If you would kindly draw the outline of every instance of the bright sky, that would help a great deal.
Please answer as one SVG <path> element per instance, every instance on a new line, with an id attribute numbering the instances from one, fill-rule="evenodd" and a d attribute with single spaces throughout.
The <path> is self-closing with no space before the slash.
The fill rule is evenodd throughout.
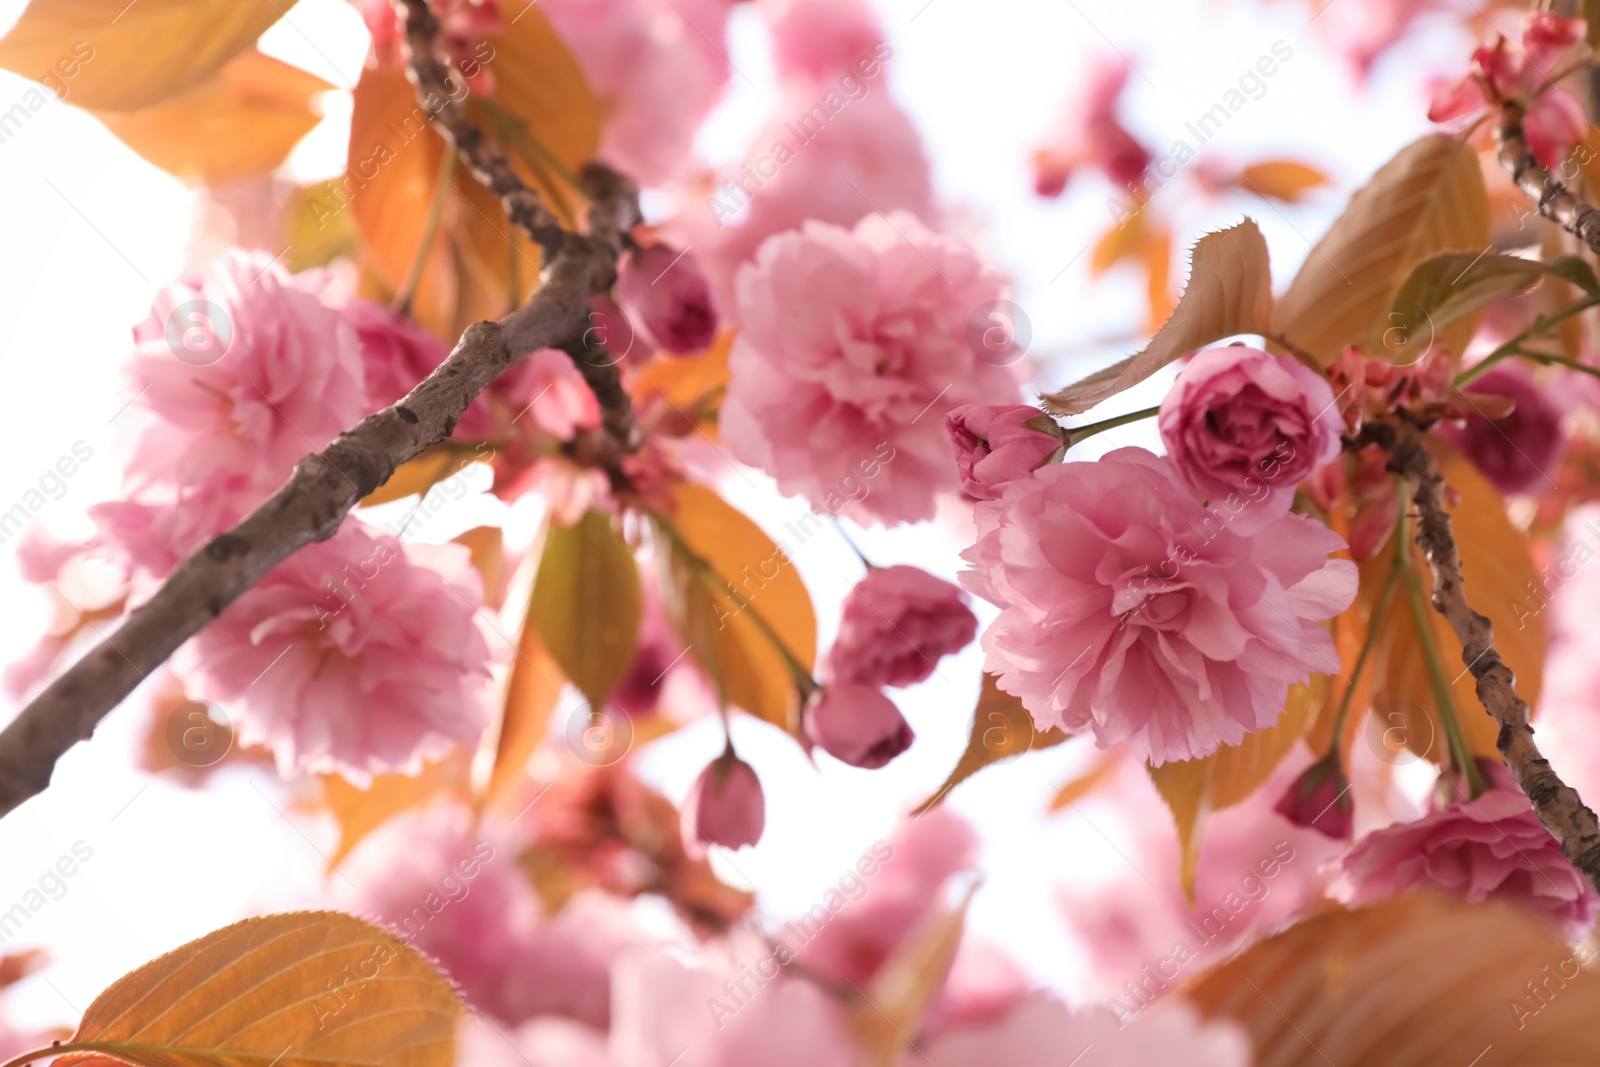
<path id="1" fill-rule="evenodd" d="M 1062 202 L 1034 199 L 1025 160 L 1088 55 L 1114 46 L 1138 67 L 1127 96 L 1129 125 L 1162 151 L 1227 90 L 1279 40 L 1294 54 L 1208 146 L 1240 163 L 1267 156 L 1301 158 L 1328 171 L 1345 190 L 1290 209 L 1240 199 L 1207 206 L 1165 191 L 1186 243 L 1250 211 L 1264 230 L 1281 287 L 1352 187 L 1424 128 L 1420 57 L 1439 70 L 1468 49 L 1460 33 L 1440 22 L 1380 66 L 1366 96 L 1354 97 L 1348 73 L 1307 30 L 1308 4 L 1166 0 L 1158 18 L 1127 0 L 887 0 L 880 5 L 894 46 L 890 83 L 924 135 L 942 198 L 1012 283 L 1034 329 L 1033 355 L 1077 350 L 1083 359 L 1046 368 L 1046 382 L 1058 385 L 1133 347 L 1085 348 L 1092 338 L 1128 336 L 1143 319 L 1142 281 L 1086 285 L 1087 246 L 1108 226 L 1108 187 L 1086 179 Z M 0 202 L 8 206 L 0 252 L 0 340 L 8 386 L 0 395 L 0 512 L 11 506 L 81 440 L 94 454 L 32 520 L 62 535 L 85 532 L 84 508 L 116 494 L 120 462 L 114 419 L 130 396 L 120 375 L 131 325 L 144 315 L 154 289 L 184 266 L 197 196 L 126 149 L 87 114 L 52 100 L 0 147 Z M 116 975 L 184 941 L 248 914 L 302 906 L 318 899 L 332 822 L 290 808 L 278 784 L 253 771 L 225 772 L 203 796 L 135 770 L 132 752 L 141 718 L 131 701 L 61 763 L 51 790 L 0 822 L 0 913 L 81 840 L 93 854 L 7 948 L 45 944 L 57 954 L 54 966 L 7 1001 L 22 1020 L 66 1024 Z M 831 762 L 815 773 L 792 744 L 761 724 L 739 722 L 735 740 L 767 784 L 768 826 L 764 842 L 721 866 L 726 877 L 759 885 L 767 914 L 784 917 L 808 907 L 904 809 L 935 789 L 963 746 L 980 670 L 976 649 L 941 664 L 938 675 L 900 698 L 920 740 L 888 769 L 864 773 Z M 1088 803 L 1083 816 L 1042 817 L 1053 788 L 1088 756 L 1076 742 L 984 775 L 957 790 L 950 802 L 984 830 L 984 882 L 971 923 L 1041 978 L 1071 992 L 1081 967 L 1055 916 L 1054 889 L 1063 881 L 1122 873 L 1116 812 Z M 343 87 L 355 82 L 366 46 L 359 19 L 343 0 L 303 0 L 267 35 L 266 49 Z M 736 159 L 776 99 L 760 20 L 742 8 L 732 23 L 730 95 L 703 132 L 702 149 L 711 160 Z M 859 537 L 874 562 L 912 562 L 952 577 L 967 535 L 953 523 Z M 842 542 L 825 531 L 793 554 L 828 636 L 842 595 L 861 572 Z M 0 546 L 0 663 L 20 657 L 49 618 L 51 594 L 20 583 Z M 714 725 L 703 722 L 646 752 L 645 774 L 676 798 L 721 743 Z M 332 177 L 343 160 L 349 97 L 331 93 L 327 119 L 290 160 L 297 179 Z M 724 488 L 774 533 L 806 509 L 755 475 Z M 501 513 L 498 503 L 467 497 L 428 528 L 428 539 L 443 539 Z M 0 71 L 0 111 L 20 99 L 32 83 Z M 1155 382 L 1103 414 L 1150 405 L 1161 393 Z M 1150 442 L 1135 428 L 1103 435 L 1103 447 Z M 24 4 L 0 0 L 0 26 L 9 25 Z"/>

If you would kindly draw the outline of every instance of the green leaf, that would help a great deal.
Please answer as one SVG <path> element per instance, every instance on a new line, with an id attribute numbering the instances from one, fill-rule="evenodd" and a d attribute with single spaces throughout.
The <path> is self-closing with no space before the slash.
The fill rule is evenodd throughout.
<path id="1" fill-rule="evenodd" d="M 636 648 L 642 612 L 640 584 L 633 552 L 615 531 L 609 514 L 591 509 L 572 527 L 552 523 L 548 529 L 530 604 L 530 617 L 551 657 L 592 705 L 598 706 L 607 699 L 631 667 Z"/>
<path id="2" fill-rule="evenodd" d="M 1548 262 L 1500 254 L 1491 255 L 1456 252 L 1434 256 L 1420 263 L 1401 286 L 1393 301 L 1390 321 L 1393 329 L 1407 333 L 1406 344 L 1423 345 L 1442 330 L 1501 298 L 1530 289 L 1547 275 L 1558 276 L 1592 293 L 1600 292 L 1600 284 L 1586 262 L 1572 255 Z"/>

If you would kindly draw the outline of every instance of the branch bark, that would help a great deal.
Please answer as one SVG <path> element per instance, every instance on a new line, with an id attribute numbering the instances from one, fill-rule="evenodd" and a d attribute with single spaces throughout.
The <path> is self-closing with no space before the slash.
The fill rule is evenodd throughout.
<path id="1" fill-rule="evenodd" d="M 1540 215 L 1554 222 L 1586 243 L 1593 252 L 1600 256 L 1600 211 L 1586 204 L 1575 195 L 1553 174 L 1539 162 L 1526 141 L 1523 108 L 1514 102 L 1502 102 L 1500 121 L 1496 128 L 1497 158 L 1519 189 L 1535 203 Z"/>
<path id="2" fill-rule="evenodd" d="M 154 594 L 27 705 L 0 733 L 0 816 L 47 788 L 57 761 L 180 646 L 297 549 L 332 536 L 356 503 L 385 482 L 400 465 L 449 435 L 475 396 L 533 351 L 548 346 L 587 354 L 574 359 L 604 409 L 603 441 L 578 443 L 588 457 L 599 456 L 615 480 L 622 476 L 616 462 L 637 444 L 630 404 L 616 367 L 588 338 L 588 298 L 613 286 L 618 258 L 640 216 L 633 183 L 602 167 L 589 167 L 584 174 L 591 196 L 587 235 L 563 231 L 490 140 L 470 124 L 460 106 L 450 103 L 436 117 L 475 174 L 500 196 L 509 216 L 545 250 L 542 285 L 530 301 L 498 322 L 478 322 L 466 330 L 445 362 L 401 400 L 342 433 L 324 451 L 302 458 L 287 481 L 250 515 L 185 558 Z M 437 25 L 423 0 L 398 0 L 406 10 L 411 76 L 422 97 L 442 86 L 446 73 L 436 56 Z"/>
<path id="3" fill-rule="evenodd" d="M 1600 822 L 1574 789 L 1564 783 L 1535 744 L 1527 704 L 1515 693 L 1514 676 L 1495 648 L 1490 620 L 1473 610 L 1466 599 L 1461 561 L 1445 505 L 1446 482 L 1435 458 L 1425 447 L 1420 429 L 1408 422 L 1368 424 L 1361 435 L 1389 452 L 1388 468 L 1408 480 L 1419 519 L 1414 539 L 1429 564 L 1433 578 L 1431 604 L 1445 617 L 1462 646 L 1462 662 L 1474 678 L 1479 701 L 1500 727 L 1496 744 L 1515 781 L 1531 800 L 1541 822 L 1560 845 L 1565 856 L 1600 890 Z"/>

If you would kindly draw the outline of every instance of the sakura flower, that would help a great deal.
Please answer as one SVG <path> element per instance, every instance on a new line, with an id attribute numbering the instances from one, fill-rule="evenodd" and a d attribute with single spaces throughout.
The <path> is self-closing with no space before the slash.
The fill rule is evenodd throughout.
<path id="1" fill-rule="evenodd" d="M 944 412 L 964 403 L 1002 403 L 1015 400 L 1019 383 L 1014 369 L 979 359 L 966 337 L 970 315 L 1003 292 L 998 278 L 963 245 L 929 231 L 910 214 L 865 217 L 852 231 L 816 222 L 770 240 L 739 279 L 742 330 L 730 356 L 731 377 L 719 424 L 734 457 L 771 473 L 782 491 L 820 501 L 886 443 L 896 458 L 868 495 L 843 508 L 854 519 L 892 524 L 933 517 L 936 493 L 957 488 L 956 475 L 948 461 L 942 425 Z"/>
<path id="2" fill-rule="evenodd" d="M 780 76 L 787 78 L 803 77 L 820 81 L 843 75 L 861 74 L 854 68 L 886 51 L 883 29 L 871 5 L 864 0 L 769 0 L 761 5 L 771 25 L 776 65 Z"/>
<path id="3" fill-rule="evenodd" d="M 1069 102 L 1057 131 L 1034 153 L 1035 191 L 1045 197 L 1059 196 L 1076 170 L 1084 166 L 1100 170 L 1117 186 L 1130 186 L 1141 181 L 1152 155 L 1119 122 L 1114 112 L 1131 70 L 1127 61 L 1120 56 L 1102 55 L 1090 59 L 1076 96 Z"/>
<path id="4" fill-rule="evenodd" d="M 925 680 L 934 673 L 938 659 L 967 646 L 976 634 L 977 619 L 966 605 L 960 589 L 917 568 L 903 565 L 870 570 L 867 576 L 854 586 L 842 605 L 839 630 L 828 659 L 833 678 L 873 686 L 906 686 Z"/>
<path id="5" fill-rule="evenodd" d="M 688 160 L 697 128 L 719 97 L 730 73 L 723 43 L 729 5 L 728 0 L 542 0 L 539 7 L 577 59 L 598 99 L 605 119 L 598 157 L 645 185 L 661 185 L 679 175 Z"/>
<path id="6" fill-rule="evenodd" d="M 1101 748 L 1126 741 L 1138 757 L 1156 763 L 1201 757 L 1279 719 L 1289 684 L 1306 680 L 1311 672 L 1337 670 L 1338 659 L 1322 623 L 1349 605 L 1357 588 L 1354 563 L 1327 559 L 1344 541 L 1316 520 L 1290 514 L 1264 519 L 1248 533 L 1235 527 L 1228 509 L 1202 507 L 1166 460 L 1136 448 L 1124 448 L 1093 462 L 1058 463 L 1007 485 L 999 500 L 980 502 L 976 511 L 978 542 L 964 553 L 963 585 L 1003 609 L 982 638 L 988 672 L 998 675 L 1000 688 L 1019 697 L 1039 727 L 1092 732 Z"/>
<path id="7" fill-rule="evenodd" d="M 1006 482 L 1025 475 L 1044 463 L 1064 447 L 1064 433 L 1052 419 L 1037 408 L 1027 405 L 965 405 L 947 412 L 945 423 L 955 448 L 957 465 L 965 494 L 980 499 L 994 499 Z"/>
<path id="8" fill-rule="evenodd" d="M 1162 439 L 1177 471 L 1198 495 L 1215 502 L 1234 497 L 1254 506 L 1233 506 L 1251 523 L 1264 516 L 1288 512 L 1298 482 L 1339 454 L 1342 425 L 1327 379 L 1294 360 L 1243 346 L 1224 346 L 1201 351 L 1185 367 L 1163 401 L 1158 421 Z"/>
<path id="9" fill-rule="evenodd" d="M 749 765 L 730 752 L 708 764 L 697 778 L 683 807 L 686 816 L 684 831 L 686 847 L 703 847 L 707 842 L 733 850 L 758 843 L 764 828 L 765 804 L 759 779 Z"/>
<path id="10" fill-rule="evenodd" d="M 264 253 L 229 250 L 196 273 L 170 283 L 158 293 L 148 317 L 135 328 L 131 373 L 137 396 L 128 414 L 140 433 L 127 465 L 126 529 L 137 561 L 159 574 L 208 537 L 221 531 L 276 490 L 304 455 L 324 448 L 336 435 L 368 412 L 362 357 L 356 330 L 320 301 L 321 279 L 316 275 L 289 276 Z"/>
<path id="11" fill-rule="evenodd" d="M 1559 167 L 1562 155 L 1587 133 L 1588 119 L 1581 103 L 1568 91 L 1555 86 L 1553 79 L 1560 78 L 1587 55 L 1584 19 L 1566 19 L 1544 10 L 1525 14 L 1520 48 L 1498 34 L 1493 44 L 1481 46 L 1473 52 L 1472 70 L 1459 81 L 1438 87 L 1427 115 L 1432 122 L 1446 122 L 1476 114 L 1503 99 L 1517 101 L 1526 110 L 1525 125 L 1529 146 L 1545 167 Z"/>
<path id="12" fill-rule="evenodd" d="M 534 351 L 513 373 L 514 381 L 505 391 L 506 400 L 516 409 L 512 422 L 528 417 L 534 426 L 561 440 L 570 440 L 578 430 L 598 427 L 602 418 L 599 402 L 570 357 L 562 351 L 547 348 Z"/>
<path id="13" fill-rule="evenodd" d="M 350 522 L 331 540 L 299 550 L 238 599 L 180 651 L 177 663 L 191 697 L 223 705 L 238 724 L 241 742 L 269 746 L 285 776 L 296 770 L 337 771 L 359 782 L 380 771 L 416 771 L 423 759 L 443 755 L 453 743 L 475 744 L 488 721 L 490 651 L 473 615 L 483 597 L 482 581 L 463 546 L 408 545 Z"/>
<path id="14" fill-rule="evenodd" d="M 1537 911 L 1556 924 L 1570 941 L 1588 935 L 1600 906 L 1600 896 L 1563 855 L 1557 842 L 1543 827 L 1530 802 L 1503 767 L 1480 760 L 1492 787 L 1474 799 L 1461 799 L 1439 807 L 1415 822 L 1397 824 L 1369 833 L 1345 856 L 1332 892 L 1342 903 L 1361 904 L 1387 899 L 1411 888 L 1424 887 L 1452 893 L 1474 903 L 1492 899 L 1511 901 Z"/>
<path id="15" fill-rule="evenodd" d="M 1538 493 L 1555 488 L 1555 477 L 1560 460 L 1566 449 L 1566 439 L 1562 432 L 1562 407 L 1549 390 L 1540 387 L 1525 367 L 1512 360 L 1493 366 L 1466 386 L 1463 393 L 1471 395 L 1510 398 L 1515 406 L 1509 413 L 1495 417 L 1481 409 L 1472 411 L 1460 425 L 1445 423 L 1436 431 L 1458 449 L 1503 493 Z"/>
<path id="16" fill-rule="evenodd" d="M 717 331 L 717 314 L 712 305 L 709 286 L 694 256 L 685 249 L 680 251 L 662 243 L 635 250 L 622 264 L 618 285 L 619 298 L 657 347 L 673 353 L 697 353 L 709 346 Z"/>
<path id="17" fill-rule="evenodd" d="M 804 738 L 846 764 L 865 769 L 876 769 L 885 765 L 910 747 L 915 735 L 893 701 L 874 686 L 838 681 L 817 691 L 804 713 Z"/>
<path id="18" fill-rule="evenodd" d="M 382 304 L 353 297 L 338 308 L 340 314 L 355 331 L 360 345 L 370 409 L 377 410 L 397 402 L 441 364 L 449 355 L 449 347 L 414 321 Z M 456 435 L 470 439 L 481 439 L 490 436 L 491 420 L 486 399 L 480 395 L 457 422 Z"/>
<path id="19" fill-rule="evenodd" d="M 362 841 L 341 868 L 346 878 L 335 883 L 336 902 L 346 909 L 390 925 L 408 943 L 433 958 L 462 989 L 474 1008 L 513 1026 L 537 1015 L 560 1014 L 600 1027 L 609 1021 L 609 966 L 632 938 L 590 893 L 574 899 L 560 915 L 548 918 L 516 858 L 522 846 L 507 825 L 491 818 L 475 821 L 471 811 L 453 802 L 439 802 L 428 808 L 401 813 Z"/>

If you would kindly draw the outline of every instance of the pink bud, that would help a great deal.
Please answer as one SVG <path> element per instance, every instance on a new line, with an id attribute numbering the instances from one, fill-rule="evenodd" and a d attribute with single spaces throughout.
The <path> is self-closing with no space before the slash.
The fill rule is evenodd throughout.
<path id="1" fill-rule="evenodd" d="M 625 361 L 634 366 L 642 364 L 653 354 L 648 344 L 638 337 L 631 321 L 607 292 L 589 297 L 589 327 L 584 339 L 594 344 L 605 345 L 611 362 L 618 363 Z"/>
<path id="2" fill-rule="evenodd" d="M 978 499 L 996 499 L 1005 483 L 1028 474 L 1046 462 L 1063 443 L 1063 434 L 1053 421 L 1037 408 L 1026 405 L 964 405 L 947 412 L 945 423 L 954 445 L 958 470 L 966 493 Z"/>
<path id="3" fill-rule="evenodd" d="M 764 829 L 764 798 L 760 782 L 753 769 L 730 752 L 707 765 L 692 786 L 683 808 L 686 817 L 683 830 L 686 845 L 692 849 L 709 843 L 733 849 L 756 844 Z"/>
<path id="4" fill-rule="evenodd" d="M 1561 429 L 1562 410 L 1520 364 L 1509 362 L 1495 366 L 1465 387 L 1466 394 L 1506 397 L 1514 401 L 1514 408 L 1499 417 L 1489 417 L 1487 405 L 1469 415 L 1461 426 L 1444 424 L 1435 431 L 1455 446 L 1503 494 L 1538 492 L 1554 487 L 1556 471 L 1567 444 Z"/>
<path id="5" fill-rule="evenodd" d="M 1334 840 L 1349 840 L 1353 834 L 1353 805 L 1349 794 L 1350 784 L 1341 767 L 1336 750 L 1311 766 L 1290 786 L 1273 809 L 1295 825 L 1315 830 Z"/>
<path id="6" fill-rule="evenodd" d="M 880 690 L 871 686 L 845 682 L 834 682 L 816 692 L 805 712 L 804 729 L 807 739 L 844 763 L 866 769 L 882 767 L 908 748 L 915 736 L 895 704 Z"/>
<path id="7" fill-rule="evenodd" d="M 677 353 L 696 353 L 709 346 L 716 334 L 718 322 L 711 298 L 709 285 L 694 259 L 687 251 L 681 253 L 666 245 L 653 245 L 635 250 L 622 265 L 618 285 L 618 296 L 637 324 L 658 348 Z"/>
<path id="8" fill-rule="evenodd" d="M 873 569 L 852 590 L 842 605 L 839 631 L 828 659 L 833 679 L 869 685 L 906 687 L 932 676 L 939 658 L 964 648 L 975 636 L 978 623 L 960 588 L 917 568 L 903 565 Z"/>

